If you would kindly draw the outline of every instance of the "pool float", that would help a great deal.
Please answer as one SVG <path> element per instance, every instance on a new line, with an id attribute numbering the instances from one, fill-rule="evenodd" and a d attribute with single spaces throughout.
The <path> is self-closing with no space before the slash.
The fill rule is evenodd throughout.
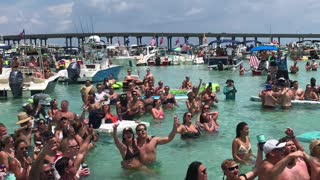
<path id="1" fill-rule="evenodd" d="M 175 95 L 186 95 L 188 91 L 189 90 L 179 89 L 173 89 L 169 90 L 169 93 Z"/>
<path id="2" fill-rule="evenodd" d="M 112 85 L 112 88 L 116 89 L 120 89 L 123 88 L 123 82 L 116 82 L 116 83 Z"/>
<path id="3" fill-rule="evenodd" d="M 135 129 L 137 125 L 141 123 L 146 125 L 148 128 L 150 125 L 150 123 L 146 122 L 133 121 L 127 120 L 121 120 L 123 121 L 118 121 L 119 125 L 117 128 L 117 133 L 122 133 L 123 129 L 129 127 L 133 129 L 133 131 L 135 131 L 134 128 Z M 95 130 L 100 132 L 104 132 L 108 134 L 114 133 L 113 132 L 113 123 L 108 123 L 110 124 L 101 124 L 99 128 Z"/>
<path id="4" fill-rule="evenodd" d="M 172 89 L 168 91 L 171 93 L 169 94 L 178 95 L 187 95 L 190 90 L 178 89 Z M 220 87 L 219 84 L 213 83 L 212 86 L 212 92 L 215 93 L 220 91 Z M 205 87 L 201 86 L 203 87 L 200 87 L 199 92 L 203 92 L 205 89 L 206 87 L 207 89 L 208 85 L 207 83 Z"/>
<path id="5" fill-rule="evenodd" d="M 320 105 L 320 101 L 315 101 L 299 100 L 292 100 L 291 103 L 294 104 L 309 104 L 316 105 Z M 261 101 L 260 97 L 256 96 L 252 96 L 251 95 L 250 100 L 256 102 L 261 102 Z"/>
<path id="6" fill-rule="evenodd" d="M 215 83 L 212 83 L 212 91 L 213 93 L 217 93 L 220 92 L 220 88 L 219 84 Z M 206 89 L 204 88 L 207 88 L 209 84 L 208 82 L 205 87 L 201 86 L 199 91 L 202 92 Z"/>
<path id="7" fill-rule="evenodd" d="M 36 94 L 32 96 L 28 99 L 26 101 L 22 106 L 22 107 L 26 107 L 29 104 L 33 104 L 34 100 L 34 99 L 38 99 L 39 100 L 39 104 L 43 106 L 50 106 L 50 103 L 52 99 L 50 96 L 50 95 L 43 93 L 40 93 Z"/>
<path id="8" fill-rule="evenodd" d="M 309 143 L 313 140 L 320 139 L 320 131 L 313 131 L 304 133 L 301 134 L 296 136 L 298 140 L 304 142 Z"/>

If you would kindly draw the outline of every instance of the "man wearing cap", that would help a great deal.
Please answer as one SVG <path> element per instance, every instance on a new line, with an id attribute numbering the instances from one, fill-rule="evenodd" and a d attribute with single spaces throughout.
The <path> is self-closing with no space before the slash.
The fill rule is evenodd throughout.
<path id="1" fill-rule="evenodd" d="M 229 78 L 226 82 L 227 86 L 224 87 L 223 92 L 226 96 L 226 100 L 235 100 L 235 95 L 237 92 L 237 90 L 234 85 L 234 81 L 230 79 Z"/>
<path id="2" fill-rule="evenodd" d="M 284 180 L 280 176 L 291 161 L 296 158 L 302 158 L 304 155 L 304 153 L 300 151 L 296 151 L 291 153 L 286 156 L 284 154 L 284 147 L 286 144 L 285 142 L 281 143 L 280 144 L 278 140 L 272 139 L 273 140 L 269 140 L 263 145 L 263 150 L 266 155 L 266 159 L 264 159 L 262 163 L 258 166 L 258 174 L 259 180 Z M 289 179 L 295 179 L 294 175 Z"/>
<path id="3" fill-rule="evenodd" d="M 30 147 L 31 145 L 31 140 L 32 136 L 31 136 L 34 131 L 32 129 L 32 123 L 33 117 L 29 116 L 28 116 L 26 112 L 20 112 L 17 117 L 18 117 L 18 122 L 15 124 L 19 124 L 21 127 L 19 129 L 15 130 L 15 134 L 17 139 L 15 140 L 20 140 L 18 139 L 24 140 L 26 141 L 28 146 Z"/>
<path id="4" fill-rule="evenodd" d="M 271 84 L 267 84 L 265 87 L 265 90 L 264 90 L 259 93 L 259 97 L 260 97 L 262 102 L 262 106 L 265 108 L 275 108 L 277 101 L 277 99 L 276 99 L 274 91 L 271 89 L 273 88 Z"/>

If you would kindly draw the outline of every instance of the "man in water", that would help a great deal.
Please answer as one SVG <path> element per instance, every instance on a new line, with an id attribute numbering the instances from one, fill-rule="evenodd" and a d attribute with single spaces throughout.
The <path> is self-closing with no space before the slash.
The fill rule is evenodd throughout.
<path id="1" fill-rule="evenodd" d="M 284 148 L 286 144 L 285 142 L 281 143 L 280 144 L 278 140 L 272 139 L 274 140 L 269 140 L 264 144 L 263 149 L 263 150 L 266 155 L 266 160 L 265 158 L 258 168 L 258 176 L 259 180 L 282 180 L 284 179 L 279 176 L 284 172 L 285 169 L 294 159 L 301 158 L 305 155 L 302 151 L 297 151 L 289 153 L 286 157 L 284 154 Z M 290 175 L 293 177 L 293 174 Z"/>
<path id="2" fill-rule="evenodd" d="M 289 161 L 287 165 L 284 169 L 282 173 L 277 177 L 280 179 L 292 179 L 293 175 L 295 178 L 293 179 L 306 180 L 310 179 L 310 176 L 308 172 L 308 167 L 304 159 L 300 158 L 294 158 Z M 287 156 L 291 153 L 293 153 L 299 150 L 303 152 L 304 150 L 295 137 L 292 129 L 291 128 L 287 128 L 285 132 L 287 136 L 279 140 L 280 143 L 284 142 L 287 144 L 285 144 L 283 152 L 285 156 Z"/>
<path id="3" fill-rule="evenodd" d="M 297 100 L 303 100 L 304 98 L 304 91 L 300 88 L 299 87 L 298 81 L 294 81 L 292 82 L 293 84 L 293 88 L 292 86 L 291 90 L 293 93 L 295 97 L 294 99 Z"/>
<path id="4" fill-rule="evenodd" d="M 278 94 L 278 102 L 281 106 L 281 107 L 286 109 L 291 107 L 292 103 L 291 105 L 291 100 L 295 100 L 293 99 L 295 98 L 293 93 L 290 89 L 290 88 L 287 87 L 287 84 L 284 78 L 282 77 L 278 80 L 280 84 L 280 91 L 276 94 Z"/>
<path id="5" fill-rule="evenodd" d="M 144 124 L 140 124 L 136 126 L 137 141 L 137 145 L 140 151 L 140 162 L 146 165 L 150 164 L 156 161 L 156 151 L 157 145 L 161 145 L 166 144 L 173 140 L 176 134 L 177 127 L 179 126 L 179 121 L 177 117 L 175 116 L 174 118 L 172 131 L 170 133 L 168 137 L 160 138 L 162 137 L 156 137 L 148 136 L 147 133 L 146 125 Z"/>
<path id="6" fill-rule="evenodd" d="M 275 108 L 277 101 L 277 100 L 274 96 L 275 94 L 273 90 L 272 92 L 272 86 L 273 85 L 267 84 L 265 88 L 265 90 L 261 91 L 259 95 L 259 98 L 260 96 L 262 102 L 262 106 L 265 108 Z"/>

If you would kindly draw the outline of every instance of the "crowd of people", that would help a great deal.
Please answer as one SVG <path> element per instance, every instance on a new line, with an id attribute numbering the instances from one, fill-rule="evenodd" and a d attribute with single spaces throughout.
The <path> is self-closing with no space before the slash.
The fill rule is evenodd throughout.
<path id="1" fill-rule="evenodd" d="M 176 134 L 180 134 L 181 139 L 196 139 L 205 134 L 219 133 L 218 112 L 213 110 L 219 102 L 211 82 L 205 83 L 200 79 L 198 85 L 194 87 L 188 76 L 184 79 L 180 88 L 187 91 L 187 99 L 185 103 L 186 112 L 182 115 L 182 122 L 180 122 L 178 115 L 174 115 L 172 129 L 167 137 L 148 136 L 146 124 L 140 123 L 133 129 L 129 127 L 123 129 L 120 140 L 117 129 L 122 120 L 135 120 L 142 117 L 148 113 L 152 115 L 155 123 L 164 121 L 166 111 L 174 110 L 182 105 L 177 102 L 174 95 L 170 93 L 170 87 L 159 81 L 158 86 L 154 85 L 155 79 L 149 68 L 142 81 L 132 78 L 130 69 L 124 80 L 128 85 L 127 92 L 118 95 L 112 87 L 116 82 L 111 74 L 103 83 L 99 83 L 93 86 L 89 80 L 80 90 L 83 110 L 81 116 L 69 110 L 69 102 L 65 100 L 60 101 L 60 107 L 57 99 L 52 100 L 48 109 L 41 106 L 35 97 L 31 105 L 26 107 L 24 112 L 19 113 L 17 117 L 17 123 L 20 127 L 15 130 L 14 134 L 8 135 L 5 124 L 0 123 L 0 132 L 1 148 L 0 155 L 1 177 L 21 179 L 77 179 L 90 175 L 90 170 L 85 163 L 85 155 L 95 146 L 95 142 L 99 140 L 99 134 L 92 130 L 105 123 L 113 123 L 113 136 L 114 142 L 122 158 L 121 167 L 125 169 L 136 169 L 148 172 L 153 170 L 148 167 L 157 160 L 157 146 L 169 143 L 175 138 Z M 320 176 L 319 143 L 314 142 L 310 144 L 310 156 L 306 153 L 295 138 L 293 130 L 289 129 L 285 131 L 286 138 L 279 140 L 268 140 L 259 144 L 257 155 L 251 151 L 251 142 L 249 136 L 249 125 L 245 122 L 241 122 L 236 127 L 236 135 L 232 143 L 232 153 L 229 158 L 222 162 L 221 169 L 227 180 L 238 179 L 253 179 L 257 177 L 261 179 L 287 179 L 293 175 L 299 179 L 316 179 Z M 282 99 L 281 106 L 286 107 L 292 98 L 305 97 L 305 92 L 298 90 L 297 82 L 292 82 L 295 89 L 291 89 L 284 85 L 287 80 L 277 82 L 285 87 L 275 92 L 268 92 L 277 87 L 272 84 L 268 84 L 265 91 L 260 93 L 264 107 L 274 107 L 271 101 L 277 103 Z M 208 179 L 207 170 L 202 162 L 196 161 L 189 165 L 185 179 Z M 226 100 L 235 100 L 237 91 L 233 79 L 227 79 L 223 92 Z M 254 170 L 240 175 L 239 166 L 248 164 L 253 165 Z M 112 112 L 111 108 L 115 108 L 116 115 Z M 315 89 L 319 89 L 312 80 Z M 160 99 L 153 99 L 156 94 Z M 266 154 L 263 160 L 263 152 Z"/>

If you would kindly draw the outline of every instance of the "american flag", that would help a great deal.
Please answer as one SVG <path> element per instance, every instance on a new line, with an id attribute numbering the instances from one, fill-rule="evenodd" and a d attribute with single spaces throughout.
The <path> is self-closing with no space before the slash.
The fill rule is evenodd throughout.
<path id="1" fill-rule="evenodd" d="M 160 40 L 160 44 L 161 46 L 164 42 L 163 35 Z"/>
<path id="2" fill-rule="evenodd" d="M 20 33 L 19 34 L 19 38 L 22 39 L 24 38 L 25 34 L 25 30 L 23 29 L 24 30 Z"/>
<path id="3" fill-rule="evenodd" d="M 156 42 L 156 39 L 154 37 L 150 40 L 149 45 L 151 46 L 155 46 Z"/>
<path id="4" fill-rule="evenodd" d="M 258 68 L 260 62 L 258 58 L 254 55 L 252 55 L 251 54 L 249 63 L 250 67 L 257 68 Z"/>
<path id="5" fill-rule="evenodd" d="M 179 43 L 179 38 L 177 38 L 175 42 L 176 47 Z"/>

